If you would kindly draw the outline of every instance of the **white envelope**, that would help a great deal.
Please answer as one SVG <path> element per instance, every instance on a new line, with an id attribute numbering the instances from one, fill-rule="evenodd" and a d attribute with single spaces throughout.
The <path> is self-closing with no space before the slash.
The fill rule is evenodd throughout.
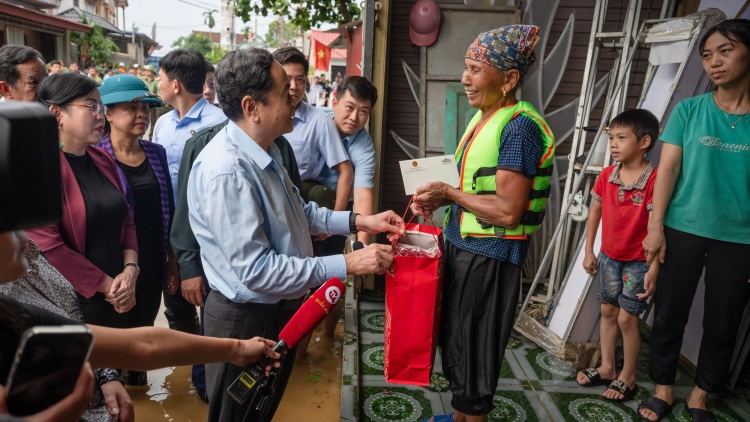
<path id="1" fill-rule="evenodd" d="M 456 164 L 455 157 L 451 154 L 442 156 L 400 161 L 400 166 L 406 195 L 410 195 L 415 194 L 417 188 L 431 182 L 440 181 L 457 188 L 459 187 L 459 173 Z"/>

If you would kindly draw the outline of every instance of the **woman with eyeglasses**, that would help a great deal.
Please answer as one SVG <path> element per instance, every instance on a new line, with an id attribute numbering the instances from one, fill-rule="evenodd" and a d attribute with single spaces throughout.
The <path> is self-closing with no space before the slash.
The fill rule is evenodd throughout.
<path id="1" fill-rule="evenodd" d="M 129 311 L 128 328 L 153 326 L 161 303 L 162 285 L 166 284 L 168 293 L 176 293 L 179 276 L 176 259 L 169 242 L 169 232 L 174 211 L 173 196 L 165 149 L 161 145 L 141 140 L 150 124 L 150 109 L 164 105 L 159 96 L 152 94 L 142 79 L 129 75 L 121 75 L 110 78 L 99 87 L 102 103 L 106 105 L 104 137 L 98 145 L 107 151 L 117 164 L 118 171 L 135 224 L 140 258 L 136 287 L 136 306 Z M 146 372 L 126 372 L 122 376 L 127 385 L 146 385 Z"/>
<path id="2" fill-rule="evenodd" d="M 76 291 L 82 313 L 86 323 L 116 328 L 128 328 L 129 313 L 136 303 L 136 282 L 138 274 L 138 250 L 136 231 L 115 162 L 105 150 L 94 146 L 101 141 L 106 107 L 102 104 L 97 82 L 87 76 L 73 73 L 51 75 L 37 87 L 37 100 L 47 106 L 57 119 L 59 129 L 63 211 L 62 220 L 55 225 L 29 230 L 28 235 L 40 248 L 49 261 L 73 286 Z"/>

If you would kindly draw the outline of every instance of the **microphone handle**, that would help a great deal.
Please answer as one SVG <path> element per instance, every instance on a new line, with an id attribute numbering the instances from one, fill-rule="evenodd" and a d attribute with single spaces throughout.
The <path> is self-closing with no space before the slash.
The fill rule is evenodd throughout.
<path id="1" fill-rule="evenodd" d="M 271 358 L 266 356 L 258 362 L 254 364 L 255 368 L 261 373 L 265 373 L 265 368 L 273 363 L 276 359 Z M 287 348 L 286 342 L 280 339 L 272 348 L 273 351 L 282 354 Z"/>

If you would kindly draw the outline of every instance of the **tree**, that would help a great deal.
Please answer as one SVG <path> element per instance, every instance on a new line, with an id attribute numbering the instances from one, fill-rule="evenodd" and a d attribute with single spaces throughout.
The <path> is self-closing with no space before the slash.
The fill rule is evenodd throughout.
<path id="1" fill-rule="evenodd" d="M 183 48 L 191 48 L 199 52 L 206 57 L 211 56 L 213 44 L 211 40 L 205 35 L 193 33 L 187 37 L 181 35 L 172 45 L 172 47 Z"/>
<path id="2" fill-rule="evenodd" d="M 357 0 L 234 0 L 235 4 L 234 8 L 236 16 L 240 17 L 246 24 L 250 19 L 257 15 L 268 16 L 268 14 L 287 17 L 294 26 L 302 26 L 304 30 L 308 30 L 314 26 L 318 27 L 324 23 L 330 23 L 341 24 L 355 20 L 359 17 L 361 12 Z"/>
<path id="3" fill-rule="evenodd" d="M 204 19 L 204 23 L 208 26 L 211 31 L 215 25 L 215 20 L 213 16 L 213 13 L 217 13 L 219 11 L 215 10 L 211 10 L 209 11 L 203 12 Z"/>
<path id="4" fill-rule="evenodd" d="M 280 21 L 276 20 L 269 24 L 268 31 L 265 38 L 267 43 L 269 47 L 273 47 L 275 48 L 280 47 L 278 38 L 279 28 L 279 22 Z M 284 41 L 290 41 L 296 39 L 297 35 L 297 26 L 287 21 L 284 25 Z"/>
<path id="5" fill-rule="evenodd" d="M 228 52 L 224 50 L 219 46 L 217 46 L 211 54 L 205 57 L 213 64 L 218 64 L 218 63 L 221 59 L 221 58 Z"/>
<path id="6" fill-rule="evenodd" d="M 71 41 L 77 45 L 81 60 L 84 63 L 88 62 L 92 63 L 101 64 L 108 62 L 112 53 L 120 51 L 116 44 L 111 40 L 105 37 L 102 27 L 95 24 L 93 25 L 83 16 L 83 24 L 92 25 L 91 33 L 87 34 L 76 32 L 71 32 Z"/>

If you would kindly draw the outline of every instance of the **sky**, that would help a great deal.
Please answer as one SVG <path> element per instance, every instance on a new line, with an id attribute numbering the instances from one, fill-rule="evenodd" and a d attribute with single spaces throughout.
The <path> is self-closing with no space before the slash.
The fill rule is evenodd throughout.
<path id="1" fill-rule="evenodd" d="M 154 53 L 155 56 L 162 56 L 173 49 L 172 43 L 181 36 L 189 36 L 192 30 L 209 31 L 208 26 L 204 24 L 203 12 L 214 9 L 220 11 L 220 0 L 128 0 L 129 5 L 125 10 L 125 22 L 129 30 L 134 22 L 139 31 L 150 36 L 152 24 L 156 23 L 156 41 L 163 47 Z M 258 16 L 258 34 L 264 38 L 269 26 L 276 18 L 269 15 L 268 17 Z M 235 31 L 241 34 L 244 26 L 248 25 L 253 33 L 255 25 L 252 20 L 246 24 L 236 17 L 235 24 Z M 218 12 L 213 14 L 217 26 L 213 27 L 214 32 L 219 32 L 220 16 Z M 331 28 L 335 25 L 323 25 L 323 29 Z M 121 21 L 118 26 L 122 27 Z"/>

